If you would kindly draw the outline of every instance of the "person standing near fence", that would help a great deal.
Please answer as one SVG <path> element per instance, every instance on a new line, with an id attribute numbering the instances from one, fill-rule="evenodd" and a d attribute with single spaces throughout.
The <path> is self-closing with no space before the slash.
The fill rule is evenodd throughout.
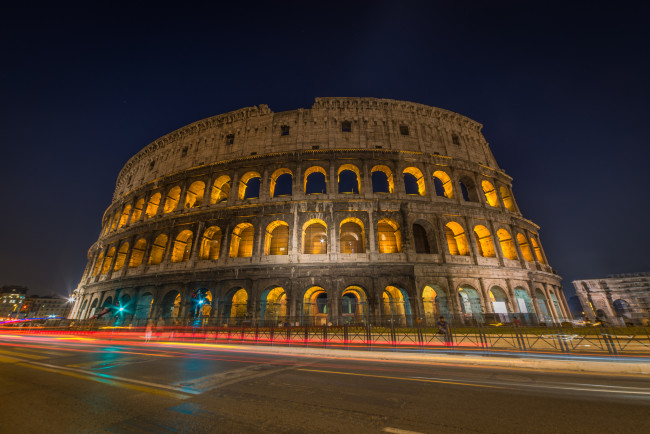
<path id="1" fill-rule="evenodd" d="M 448 324 L 443 316 L 440 316 L 438 323 L 437 321 L 438 330 L 438 334 L 442 335 L 444 342 L 448 342 L 450 340 L 448 339 L 449 333 L 449 328 Z"/>

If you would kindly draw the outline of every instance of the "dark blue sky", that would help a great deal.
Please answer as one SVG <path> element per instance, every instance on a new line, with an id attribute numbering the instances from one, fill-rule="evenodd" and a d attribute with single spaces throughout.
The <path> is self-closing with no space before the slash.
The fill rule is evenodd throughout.
<path id="1" fill-rule="evenodd" d="M 483 131 L 501 167 L 514 178 L 514 193 L 523 214 L 541 226 L 541 239 L 551 265 L 564 277 L 565 289 L 572 289 L 570 280 L 618 273 L 650 270 L 648 121 L 650 89 L 650 36 L 646 9 L 618 2 L 603 10 L 593 3 L 511 2 L 287 2 L 277 1 L 259 5 L 248 1 L 241 6 L 182 9 L 131 8 L 55 9 L 5 9 L 0 20 L 0 45 L 3 60 L 0 75 L 1 144 L 0 177 L 4 199 L 0 215 L 0 284 L 23 284 L 33 289 L 31 293 L 70 292 L 80 280 L 89 246 L 98 238 L 101 216 L 109 204 L 117 174 L 128 158 L 154 139 L 193 121 L 246 106 L 268 104 L 274 112 L 310 106 L 319 96 L 367 96 L 414 101 L 455 111 L 485 124 Z"/>

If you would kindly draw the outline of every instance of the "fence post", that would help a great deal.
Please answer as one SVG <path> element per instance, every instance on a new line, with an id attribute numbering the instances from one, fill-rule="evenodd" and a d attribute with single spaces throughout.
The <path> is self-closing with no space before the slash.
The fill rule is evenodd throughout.
<path id="1" fill-rule="evenodd" d="M 346 322 L 343 327 L 344 333 L 344 341 L 346 349 L 349 349 L 349 340 L 348 329 L 348 325 Z"/>

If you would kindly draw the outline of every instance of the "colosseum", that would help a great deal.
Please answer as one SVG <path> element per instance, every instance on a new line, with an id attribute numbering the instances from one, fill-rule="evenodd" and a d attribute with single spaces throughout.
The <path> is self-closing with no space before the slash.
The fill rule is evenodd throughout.
<path id="1" fill-rule="evenodd" d="M 433 323 L 441 315 L 453 321 L 512 321 L 514 314 L 527 323 L 557 322 L 570 317 L 558 276 L 548 264 L 535 223 L 522 217 L 512 192 L 512 179 L 498 166 L 478 122 L 446 110 L 410 102 L 370 98 L 317 98 L 311 108 L 274 113 L 265 105 L 246 108 L 201 120 L 159 138 L 132 157 L 119 173 L 111 204 L 104 213 L 99 239 L 89 248 L 87 265 L 76 291 L 70 318 L 140 324 L 149 321 L 168 324 L 262 325 L 383 324 Z"/>

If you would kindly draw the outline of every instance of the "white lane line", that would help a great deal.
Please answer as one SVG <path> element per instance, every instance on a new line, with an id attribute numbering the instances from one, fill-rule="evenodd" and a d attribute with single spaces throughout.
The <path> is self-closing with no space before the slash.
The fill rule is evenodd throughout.
<path id="1" fill-rule="evenodd" d="M 424 433 L 413 431 L 405 430 L 397 428 L 388 427 L 384 427 L 381 431 L 386 432 L 398 434 L 422 434 Z"/>

